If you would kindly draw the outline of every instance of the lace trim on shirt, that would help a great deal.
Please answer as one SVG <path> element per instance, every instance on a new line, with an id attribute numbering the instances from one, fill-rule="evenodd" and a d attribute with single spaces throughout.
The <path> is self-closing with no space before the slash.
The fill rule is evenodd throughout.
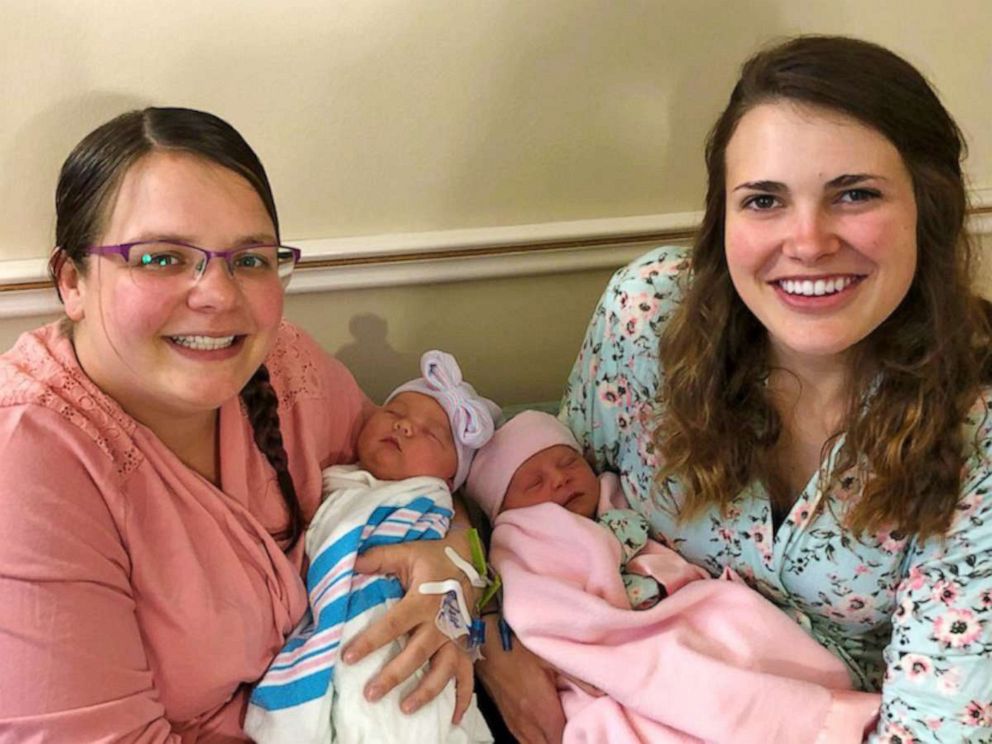
<path id="1" fill-rule="evenodd" d="M 22 336 L 9 353 L 0 358 L 0 406 L 28 404 L 39 405 L 54 411 L 71 424 L 86 434 L 114 464 L 117 474 L 123 477 L 133 471 L 144 459 L 132 440 L 136 423 L 110 398 L 99 390 L 80 368 L 69 340 L 52 324 Z"/>
<path id="2" fill-rule="evenodd" d="M 280 327 L 276 344 L 265 362 L 270 372 L 270 378 L 279 398 L 280 409 L 292 408 L 298 398 L 318 397 L 324 395 L 325 382 L 314 360 L 313 342 L 294 326 L 284 320 Z"/>

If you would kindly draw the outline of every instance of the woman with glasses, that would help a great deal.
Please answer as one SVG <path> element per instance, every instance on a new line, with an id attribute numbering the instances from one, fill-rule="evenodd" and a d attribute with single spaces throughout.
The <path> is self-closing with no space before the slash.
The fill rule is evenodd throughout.
<path id="1" fill-rule="evenodd" d="M 209 114 L 185 109 L 151 108 L 122 115 L 93 131 L 68 156 L 57 185 L 57 244 L 50 265 L 67 317 L 24 335 L 0 360 L 0 742 L 47 741 L 183 742 L 240 740 L 247 687 L 260 677 L 306 609 L 301 532 L 318 505 L 323 467 L 355 460 L 355 436 L 370 405 L 349 373 L 302 332 L 282 320 L 284 291 L 300 252 L 281 244 L 276 209 L 265 171 L 252 149 L 229 124 Z M 404 705 L 420 706 L 457 674 L 463 707 L 471 685 L 471 662 L 433 626 L 438 598 L 413 596 L 394 611 L 394 623 L 416 629 L 408 646 L 369 686 L 373 698 L 431 660 L 429 671 Z M 442 552 L 446 543 L 468 556 L 467 539 L 456 532 L 450 539 L 392 556 L 404 573 L 433 581 L 458 574 Z M 347 657 L 362 656 L 390 628 L 376 630 Z"/>

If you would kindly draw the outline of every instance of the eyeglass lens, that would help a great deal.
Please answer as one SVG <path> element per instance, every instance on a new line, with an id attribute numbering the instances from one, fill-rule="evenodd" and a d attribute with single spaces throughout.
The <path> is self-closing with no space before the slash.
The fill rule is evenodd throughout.
<path id="1" fill-rule="evenodd" d="M 133 245 L 129 253 L 128 265 L 135 280 L 143 284 L 149 284 L 172 280 L 197 280 L 205 271 L 209 256 L 205 251 L 192 246 L 163 241 Z M 229 253 L 225 261 L 230 275 L 240 282 L 288 281 L 295 264 L 292 251 L 278 246 L 253 246 Z"/>

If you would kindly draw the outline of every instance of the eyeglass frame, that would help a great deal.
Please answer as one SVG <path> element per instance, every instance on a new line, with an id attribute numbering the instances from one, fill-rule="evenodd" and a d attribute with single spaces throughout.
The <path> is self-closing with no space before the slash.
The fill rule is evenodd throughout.
<path id="1" fill-rule="evenodd" d="M 129 267 L 130 250 L 136 246 L 166 243 L 196 250 L 205 255 L 206 259 L 199 270 L 194 274 L 193 284 L 197 283 L 206 271 L 209 262 L 214 258 L 221 258 L 227 268 L 229 276 L 235 277 L 235 270 L 231 263 L 231 257 L 235 254 L 248 250 L 266 248 L 272 248 L 289 250 L 293 257 L 292 265 L 294 270 L 302 255 L 301 249 L 290 246 L 279 244 L 248 245 L 223 251 L 210 250 L 185 241 L 172 239 L 157 239 L 155 240 L 142 240 L 110 245 L 89 246 L 84 249 L 84 254 L 101 256 L 114 255 L 120 255 Z M 286 277 L 278 277 L 285 287 L 292 275 L 292 269 Z"/>

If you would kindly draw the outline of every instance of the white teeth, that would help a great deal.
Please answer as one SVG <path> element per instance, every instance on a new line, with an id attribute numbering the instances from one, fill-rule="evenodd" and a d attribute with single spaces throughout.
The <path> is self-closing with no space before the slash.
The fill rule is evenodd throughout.
<path id="1" fill-rule="evenodd" d="M 840 277 L 826 280 L 819 279 L 815 280 L 782 280 L 777 283 L 787 294 L 806 296 L 822 296 L 836 293 L 848 287 L 855 281 L 855 277 Z"/>
<path id="2" fill-rule="evenodd" d="M 192 349 L 208 351 L 226 348 L 232 345 L 236 336 L 215 337 L 201 336 L 172 336 L 172 341 L 179 345 Z"/>

